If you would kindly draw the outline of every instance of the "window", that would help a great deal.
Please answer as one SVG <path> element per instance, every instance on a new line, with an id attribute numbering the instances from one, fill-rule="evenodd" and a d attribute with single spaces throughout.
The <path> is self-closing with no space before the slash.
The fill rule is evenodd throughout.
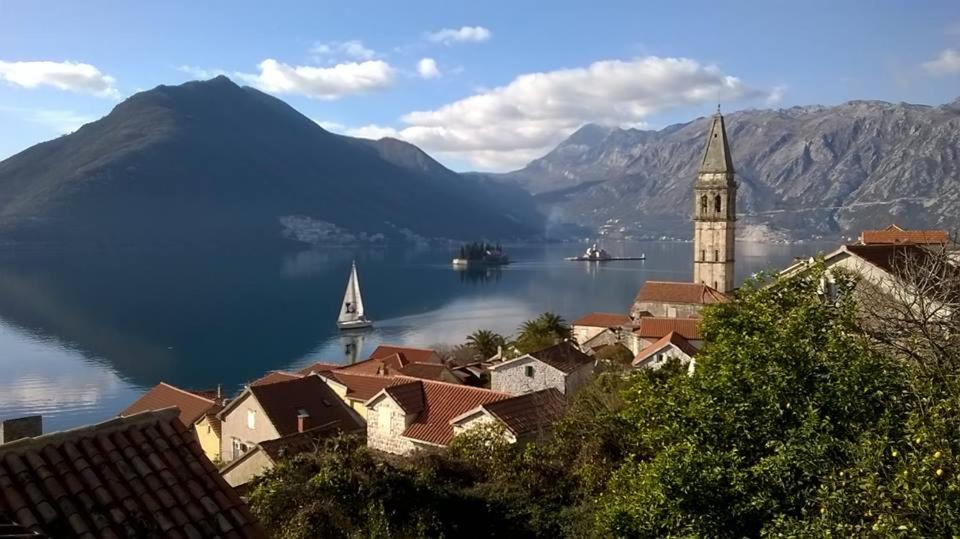
<path id="1" fill-rule="evenodd" d="M 256 429 L 256 411 L 248 408 L 247 413 L 247 429 Z"/>
<path id="2" fill-rule="evenodd" d="M 700 259 L 703 261 L 707 260 L 706 259 L 705 252 L 707 251 L 703 250 L 702 249 L 700 255 L 701 253 Z"/>
<path id="3" fill-rule="evenodd" d="M 534 377 L 534 367 L 529 365 L 524 367 L 525 376 L 530 378 Z"/>
<path id="4" fill-rule="evenodd" d="M 233 460 L 237 459 L 244 454 L 249 450 L 249 445 L 236 438 L 232 438 L 232 454 Z"/>
<path id="5" fill-rule="evenodd" d="M 715 196 L 715 212 L 719 214 L 721 212 L 722 206 L 722 199 L 720 195 Z"/>
<path id="6" fill-rule="evenodd" d="M 719 250 L 715 250 L 714 255 L 715 253 L 715 258 L 714 256 L 715 261 L 719 261 Z"/>
<path id="7" fill-rule="evenodd" d="M 719 289 L 718 286 L 718 282 L 716 281 L 714 281 L 713 286 L 713 288 L 718 290 Z"/>
<path id="8" fill-rule="evenodd" d="M 700 202 L 701 208 L 701 213 L 706 214 L 707 210 L 708 203 L 706 194 L 701 197 L 701 204 Z"/>

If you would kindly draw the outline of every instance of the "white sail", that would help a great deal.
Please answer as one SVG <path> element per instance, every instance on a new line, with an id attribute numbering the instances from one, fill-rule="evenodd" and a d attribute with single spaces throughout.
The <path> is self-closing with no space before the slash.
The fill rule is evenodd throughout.
<path id="1" fill-rule="evenodd" d="M 371 323 L 365 319 L 363 304 L 355 262 L 352 266 L 344 296 L 338 321 L 338 325 L 342 328 L 367 327 Z"/>

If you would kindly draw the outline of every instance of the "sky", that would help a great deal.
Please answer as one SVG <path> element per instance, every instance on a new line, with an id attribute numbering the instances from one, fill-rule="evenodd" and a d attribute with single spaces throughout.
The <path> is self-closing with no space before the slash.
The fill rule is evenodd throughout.
<path id="1" fill-rule="evenodd" d="M 873 99 L 937 105 L 960 97 L 960 3 L 956 0 L 655 1 L 621 0 L 481 1 L 419 0 L 266 2 L 240 0 L 163 2 L 0 0 L 0 160 L 102 117 L 125 98 L 142 90 L 220 75 L 277 96 L 330 131 L 369 138 L 392 136 L 414 143 L 454 170 L 510 171 L 540 157 L 585 123 L 656 129 L 711 113 L 719 103 L 727 111 Z"/>

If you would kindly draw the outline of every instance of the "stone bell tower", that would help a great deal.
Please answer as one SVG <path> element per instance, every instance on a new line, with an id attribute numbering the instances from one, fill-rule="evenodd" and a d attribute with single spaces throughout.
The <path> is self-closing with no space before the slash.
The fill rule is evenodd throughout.
<path id="1" fill-rule="evenodd" d="M 694 189 L 695 198 L 694 219 L 694 282 L 705 284 L 725 293 L 734 289 L 734 251 L 737 186 L 723 118 L 718 108 L 717 113 L 713 116 Z"/>

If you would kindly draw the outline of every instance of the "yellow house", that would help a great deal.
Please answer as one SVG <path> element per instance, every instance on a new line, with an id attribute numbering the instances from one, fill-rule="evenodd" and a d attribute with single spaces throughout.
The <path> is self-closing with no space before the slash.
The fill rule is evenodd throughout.
<path id="1" fill-rule="evenodd" d="M 368 411 L 364 403 L 384 388 L 390 385 L 410 380 L 399 380 L 395 377 L 372 374 L 350 373 L 336 371 L 322 372 L 318 374 L 342 401 L 362 417 L 366 421 Z"/>
<path id="2" fill-rule="evenodd" d="M 210 410 L 194 422 L 193 427 L 201 447 L 207 457 L 215 463 L 220 461 L 221 437 L 221 421 L 216 415 L 223 407 L 217 407 Z"/>

